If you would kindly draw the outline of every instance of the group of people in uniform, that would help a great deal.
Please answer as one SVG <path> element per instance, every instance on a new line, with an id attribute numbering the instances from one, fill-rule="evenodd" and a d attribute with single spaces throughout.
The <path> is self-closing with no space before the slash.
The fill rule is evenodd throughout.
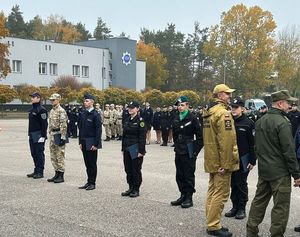
<path id="1" fill-rule="evenodd" d="M 209 174 L 209 180 L 205 210 L 206 216 L 207 234 L 213 236 L 229 237 L 233 234 L 221 224 L 221 218 L 224 206 L 230 196 L 232 208 L 224 215 L 229 218 L 234 217 L 239 220 L 246 218 L 246 205 L 248 201 L 248 189 L 247 180 L 249 173 L 258 162 L 258 181 L 256 193 L 251 205 L 247 222 L 247 237 L 257 237 L 259 232 L 259 225 L 263 220 L 268 203 L 272 196 L 274 201 L 272 212 L 270 232 L 272 237 L 284 236 L 289 215 L 291 188 L 291 177 L 294 177 L 294 186 L 300 186 L 300 173 L 298 159 L 300 159 L 300 143 L 295 142 L 300 140 L 300 129 L 293 134 L 288 113 L 292 104 L 296 101 L 286 90 L 279 91 L 272 93 L 272 106 L 267 113 L 255 121 L 247 117 L 243 99 L 239 97 L 232 99 L 232 94 L 235 90 L 224 84 L 218 84 L 213 91 L 212 102 L 196 114 L 190 107 L 189 100 L 186 96 L 180 96 L 174 105 L 176 109 L 164 106 L 163 110 L 157 109 L 154 113 L 148 102 L 142 109 L 137 101 L 130 102 L 125 108 L 121 106 L 107 105 L 102 113 L 99 105 L 94 106 L 94 97 L 90 94 L 84 95 L 84 107 L 78 119 L 79 139 L 79 146 L 83 156 L 87 174 L 87 182 L 78 189 L 92 190 L 96 188 L 97 166 L 97 150 L 102 148 L 101 138 L 103 125 L 105 129 L 106 141 L 116 138 L 121 139 L 121 148 L 128 189 L 120 194 L 125 197 L 137 198 L 140 194 L 140 187 L 142 183 L 142 170 L 143 159 L 146 154 L 146 145 L 150 143 L 152 125 L 156 131 L 161 130 L 162 145 L 167 145 L 171 128 L 175 154 L 176 180 L 179 193 L 178 198 L 171 202 L 171 206 L 180 206 L 185 209 L 193 206 L 193 195 L 195 191 L 195 180 L 196 160 L 200 151 L 204 146 L 204 171 Z M 48 134 L 50 142 L 50 154 L 55 174 L 47 181 L 57 183 L 64 182 L 64 165 L 65 147 L 68 140 L 67 130 L 68 118 L 66 111 L 58 104 L 61 98 L 59 94 L 53 94 L 49 99 L 53 106 L 50 112 L 48 133 L 48 114 L 46 110 L 40 103 L 41 94 L 35 92 L 31 94 L 32 102 L 32 108 L 29 113 L 29 142 L 34 163 L 34 171 L 26 176 L 36 179 L 43 178 L 43 174 L 45 158 L 44 153 L 44 146 Z M 293 140 L 293 136 L 299 135 L 298 140 Z M 161 142 L 158 134 L 157 143 Z M 299 232 L 300 226 L 294 229 Z"/>

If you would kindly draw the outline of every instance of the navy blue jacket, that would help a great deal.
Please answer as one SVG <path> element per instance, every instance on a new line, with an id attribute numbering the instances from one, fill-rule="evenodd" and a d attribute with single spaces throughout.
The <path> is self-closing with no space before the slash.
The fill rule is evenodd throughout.
<path id="1" fill-rule="evenodd" d="M 79 144 L 82 144 L 82 140 L 86 138 L 95 138 L 95 142 L 94 146 L 100 148 L 102 148 L 102 143 L 101 138 L 102 134 L 101 119 L 99 113 L 94 109 L 90 112 L 86 110 L 82 112 L 79 122 L 79 127 L 78 125 L 79 131 Z"/>
<path id="2" fill-rule="evenodd" d="M 33 132 L 37 131 L 41 131 L 41 137 L 45 137 L 46 139 L 47 135 L 48 121 L 47 122 L 48 115 L 47 110 L 39 103 L 34 103 L 29 111 L 29 119 L 28 134 L 30 137 L 30 133 Z"/>

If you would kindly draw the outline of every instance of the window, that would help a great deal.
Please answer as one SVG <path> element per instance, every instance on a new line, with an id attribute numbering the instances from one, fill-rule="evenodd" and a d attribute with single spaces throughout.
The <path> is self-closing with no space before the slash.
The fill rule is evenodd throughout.
<path id="1" fill-rule="evenodd" d="M 78 76 L 79 78 L 80 74 L 80 66 L 78 65 L 73 65 L 73 76 Z"/>
<path id="2" fill-rule="evenodd" d="M 82 66 L 82 77 L 89 77 L 89 67 L 87 66 Z"/>
<path id="3" fill-rule="evenodd" d="M 83 49 L 81 49 L 81 54 L 83 54 Z"/>
<path id="4" fill-rule="evenodd" d="M 48 49 L 46 44 L 45 46 L 45 50 L 47 50 Z"/>
<path id="5" fill-rule="evenodd" d="M 14 41 L 12 41 L 12 45 L 14 48 Z"/>
<path id="6" fill-rule="evenodd" d="M 104 67 L 102 67 L 102 78 L 105 79 L 106 79 L 106 68 Z"/>
<path id="7" fill-rule="evenodd" d="M 109 70 L 112 70 L 112 63 L 109 63 Z"/>
<path id="8" fill-rule="evenodd" d="M 112 59 L 112 52 L 109 52 L 109 59 Z"/>
<path id="9" fill-rule="evenodd" d="M 50 63 L 50 75 L 58 75 L 57 64 L 55 63 Z"/>
<path id="10" fill-rule="evenodd" d="M 49 47 L 49 51 L 51 51 L 51 45 L 47 46 Z"/>
<path id="11" fill-rule="evenodd" d="M 9 59 L 5 59 L 5 65 L 10 67 L 10 60 Z"/>
<path id="12" fill-rule="evenodd" d="M 12 71 L 16 73 L 21 73 L 22 71 L 22 61 L 20 60 L 12 60 Z"/>
<path id="13" fill-rule="evenodd" d="M 40 62 L 39 65 L 39 74 L 46 75 L 47 73 L 47 63 L 43 62 Z"/>
<path id="14" fill-rule="evenodd" d="M 80 54 L 80 49 L 78 49 L 78 54 Z"/>

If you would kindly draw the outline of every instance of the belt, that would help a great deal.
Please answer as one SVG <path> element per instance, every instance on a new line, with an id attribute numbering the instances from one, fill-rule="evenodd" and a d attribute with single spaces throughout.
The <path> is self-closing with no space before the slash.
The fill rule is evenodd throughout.
<path id="1" fill-rule="evenodd" d="M 60 131 L 60 128 L 58 128 L 50 130 L 53 132 L 57 132 Z"/>
<path id="2" fill-rule="evenodd" d="M 122 120 L 122 118 L 118 118 L 118 120 Z"/>
<path id="3" fill-rule="evenodd" d="M 103 118 L 109 119 L 111 117 L 105 117 Z"/>

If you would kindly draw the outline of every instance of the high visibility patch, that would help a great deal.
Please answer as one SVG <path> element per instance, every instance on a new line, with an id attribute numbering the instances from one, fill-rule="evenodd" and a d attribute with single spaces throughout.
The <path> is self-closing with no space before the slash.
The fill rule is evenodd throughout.
<path id="1" fill-rule="evenodd" d="M 231 120 L 224 120 L 225 124 L 225 130 L 232 130 L 232 125 Z"/>
<path id="2" fill-rule="evenodd" d="M 47 119 L 47 115 L 48 114 L 44 113 L 40 115 L 42 116 L 41 117 L 43 120 Z"/>
<path id="3" fill-rule="evenodd" d="M 144 122 L 140 122 L 140 127 L 142 127 L 142 129 L 145 125 L 145 123 Z"/>

